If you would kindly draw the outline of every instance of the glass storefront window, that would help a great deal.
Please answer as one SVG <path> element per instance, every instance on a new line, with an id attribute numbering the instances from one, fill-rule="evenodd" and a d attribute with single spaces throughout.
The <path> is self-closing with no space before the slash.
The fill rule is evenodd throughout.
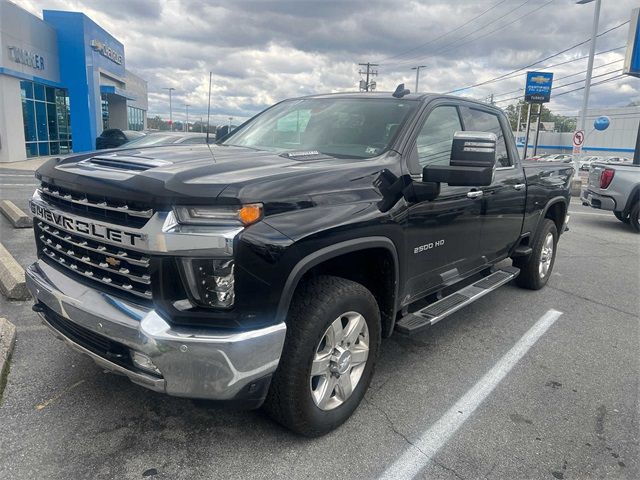
<path id="1" fill-rule="evenodd" d="M 127 109 L 128 122 L 128 126 L 129 130 L 140 131 L 144 129 L 144 116 L 146 113 L 146 111 L 142 109 L 130 106 L 128 106 Z"/>
<path id="2" fill-rule="evenodd" d="M 22 81 L 20 82 L 21 94 L 22 98 L 33 98 L 33 83 L 28 81 Z"/>
<path id="3" fill-rule="evenodd" d="M 72 144 L 70 122 L 69 100 L 67 91 L 63 89 L 58 89 L 27 81 L 20 81 L 22 101 L 23 119 L 25 139 L 25 150 L 28 157 L 63 154 L 70 153 L 72 149 Z"/>

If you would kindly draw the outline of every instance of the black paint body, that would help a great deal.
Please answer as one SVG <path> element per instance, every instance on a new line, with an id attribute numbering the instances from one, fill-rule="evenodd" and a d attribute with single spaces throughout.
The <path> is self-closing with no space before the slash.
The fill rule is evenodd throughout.
<path id="1" fill-rule="evenodd" d="M 430 95 L 408 95 L 405 101 L 416 102 L 414 113 L 400 129 L 389 150 L 379 156 L 367 159 L 291 158 L 245 148 L 216 145 L 162 147 L 117 151 L 117 159 L 128 160 L 152 160 L 160 166 L 137 172 L 93 168 L 81 160 L 96 156 L 95 152 L 47 162 L 36 174 L 44 182 L 74 191 L 94 193 L 151 206 L 157 210 L 169 210 L 176 205 L 199 205 L 264 203 L 265 219 L 243 230 L 234 240 L 236 271 L 236 303 L 231 311 L 200 309 L 178 313 L 171 305 L 173 300 L 186 297 L 172 255 L 155 258 L 153 281 L 154 302 L 171 323 L 244 329 L 283 321 L 298 281 L 312 268 L 343 254 L 345 259 L 359 251 L 374 263 L 385 257 L 389 267 L 383 280 L 391 303 L 384 332 L 389 335 L 395 314 L 413 302 L 486 269 L 509 256 L 519 243 L 535 236 L 538 225 L 549 209 L 561 209 L 560 227 L 570 199 L 571 164 L 521 162 L 512 135 L 504 139 L 515 166 L 496 170 L 493 184 L 482 188 L 483 198 L 467 198 L 470 187 L 451 187 L 444 183 L 436 200 L 410 203 L 402 198 L 388 211 L 379 211 L 380 193 L 373 183 L 383 169 L 419 182 L 421 177 L 412 158 L 418 131 L 431 110 L 438 105 L 467 105 L 497 113 L 506 126 L 507 119 L 498 109 L 459 98 Z M 341 94 L 348 97 L 359 97 L 363 94 Z M 526 188 L 513 188 L 524 183 Z"/>

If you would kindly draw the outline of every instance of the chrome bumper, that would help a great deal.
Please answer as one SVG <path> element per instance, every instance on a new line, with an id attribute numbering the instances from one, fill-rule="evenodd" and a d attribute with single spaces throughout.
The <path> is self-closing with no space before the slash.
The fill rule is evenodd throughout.
<path id="1" fill-rule="evenodd" d="M 616 211 L 616 201 L 611 197 L 599 194 L 591 191 L 587 189 L 582 189 L 580 198 L 583 204 L 589 206 L 593 208 L 611 211 Z"/>
<path id="2" fill-rule="evenodd" d="M 246 399 L 267 390 L 269 377 L 277 367 L 284 343 L 286 328 L 284 323 L 246 332 L 228 332 L 219 329 L 173 328 L 153 309 L 145 308 L 89 287 L 65 275 L 39 259 L 25 271 L 27 286 L 35 299 L 66 320 L 148 356 L 161 373 L 161 377 L 146 373 L 139 369 L 127 369 L 84 347 L 55 328 L 44 313 L 40 313 L 44 321 L 58 336 L 77 350 L 89 356 L 102 367 L 116 373 L 125 375 L 133 382 L 153 390 L 176 396 L 217 400 Z"/>

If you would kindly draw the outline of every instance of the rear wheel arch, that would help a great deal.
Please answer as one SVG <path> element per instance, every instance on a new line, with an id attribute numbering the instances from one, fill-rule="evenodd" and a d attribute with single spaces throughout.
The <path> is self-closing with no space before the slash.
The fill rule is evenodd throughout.
<path id="1" fill-rule="evenodd" d="M 292 299 L 297 289 L 305 279 L 317 275 L 332 275 L 351 280 L 361 284 L 369 290 L 375 297 L 379 307 L 382 321 L 382 334 L 384 338 L 390 335 L 394 326 L 399 284 L 399 264 L 397 251 L 394 243 L 387 237 L 365 237 L 365 238 L 349 240 L 326 247 L 306 256 L 295 265 L 287 279 L 281 295 L 276 314 L 276 321 L 281 322 L 286 320 Z M 376 275 L 366 275 L 367 271 L 375 271 Z"/>
<path id="2" fill-rule="evenodd" d="M 541 226 L 545 218 L 551 219 L 555 224 L 557 229 L 558 235 L 562 235 L 562 227 L 563 227 L 568 208 L 567 202 L 564 197 L 559 197 L 553 199 L 548 202 L 538 222 L 537 229 L 538 231 Z"/>
<path id="3" fill-rule="evenodd" d="M 628 197 L 626 205 L 623 211 L 623 215 L 629 215 L 633 207 L 636 203 L 640 203 L 640 185 L 636 185 L 632 190 L 631 194 Z"/>

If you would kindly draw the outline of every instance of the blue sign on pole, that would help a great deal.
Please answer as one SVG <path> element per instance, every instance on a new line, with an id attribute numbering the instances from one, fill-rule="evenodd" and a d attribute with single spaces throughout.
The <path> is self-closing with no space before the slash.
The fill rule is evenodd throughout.
<path id="1" fill-rule="evenodd" d="M 630 24 L 629 35 L 626 52 L 625 60 L 623 68 L 623 73 L 635 76 L 640 78 L 640 8 L 636 8 L 632 12 Z"/>
<path id="2" fill-rule="evenodd" d="M 525 91 L 525 101 L 533 103 L 545 103 L 550 101 L 553 78 L 553 73 L 545 72 L 531 72 L 527 72 Z"/>

